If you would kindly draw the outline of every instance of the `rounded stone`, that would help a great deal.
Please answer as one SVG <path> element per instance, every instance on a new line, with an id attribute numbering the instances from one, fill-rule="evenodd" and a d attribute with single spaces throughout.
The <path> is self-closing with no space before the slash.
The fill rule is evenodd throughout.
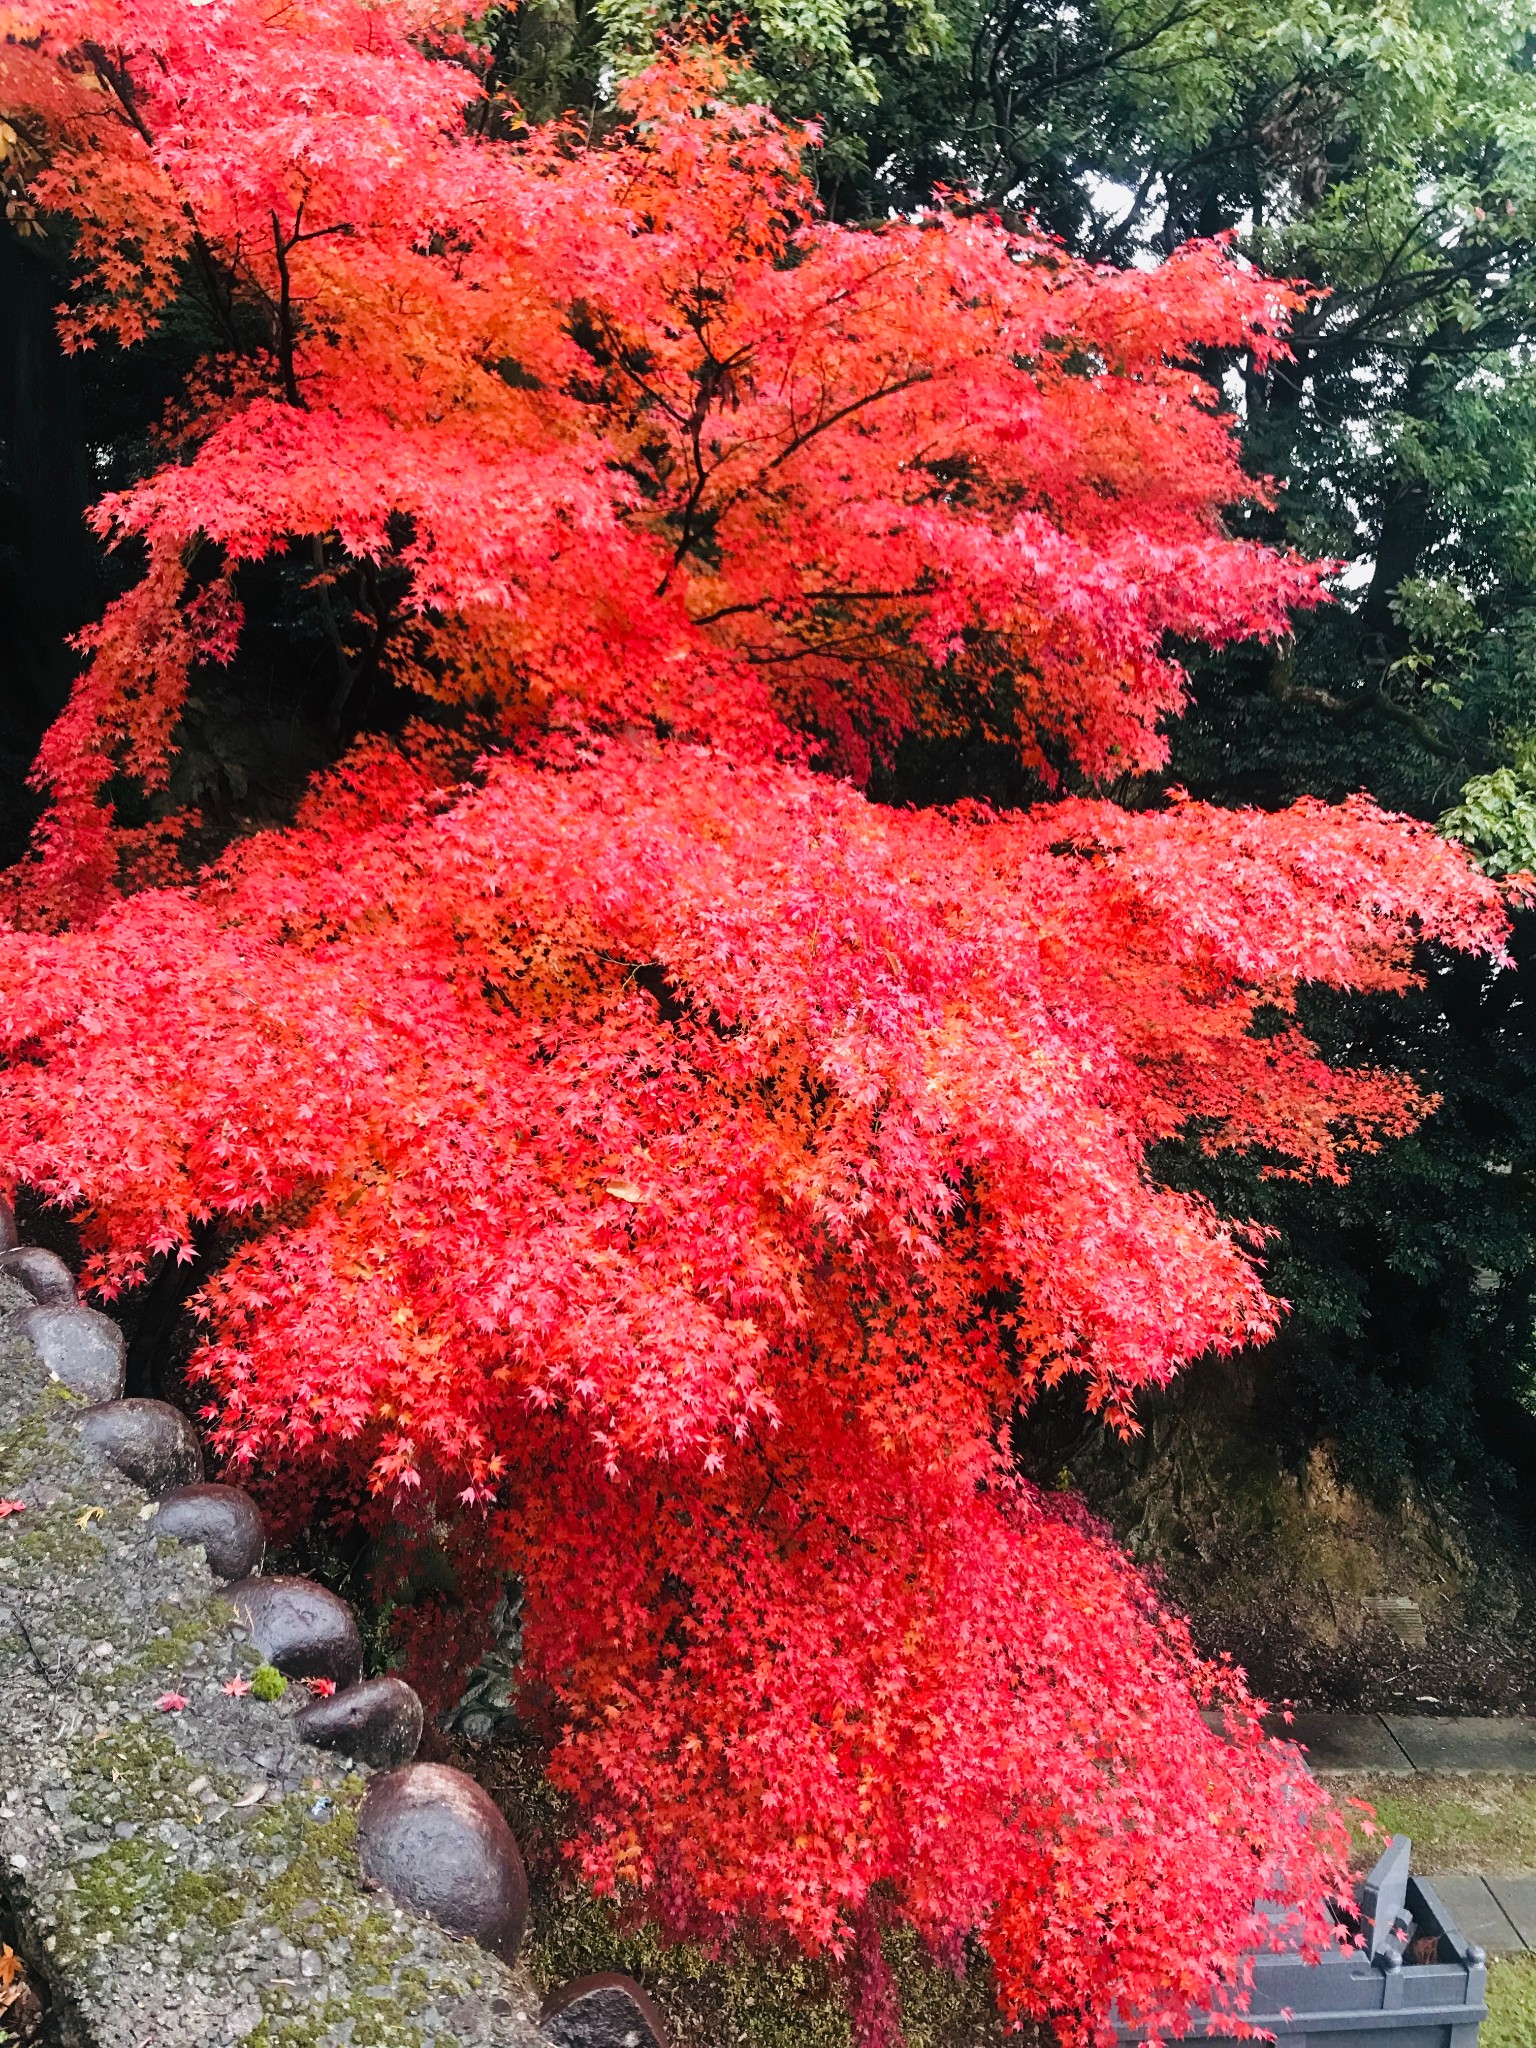
<path id="1" fill-rule="evenodd" d="M 350 1687 L 362 1676 L 362 1644 L 356 1620 L 348 1604 L 318 1583 L 300 1577 L 247 1577 L 227 1590 L 227 1596 L 263 1658 L 290 1678 L 330 1678 L 340 1687 Z"/>
<path id="2" fill-rule="evenodd" d="M 357 1843 L 363 1873 L 401 1904 L 431 1917 L 452 1932 L 469 1936 L 511 1964 L 516 1958 L 527 1918 L 528 1888 L 520 1852 L 507 1822 L 486 1792 L 465 1774 L 438 1764 L 414 1764 L 373 1778 L 357 1815 Z"/>
<path id="3" fill-rule="evenodd" d="M 13 1206 L 5 1195 L 0 1195 L 0 1253 L 13 1248 L 18 1244 L 19 1239 Z"/>
<path id="4" fill-rule="evenodd" d="M 558 2048 L 667 2048 L 668 2038 L 662 2013 L 646 1992 L 629 1977 L 613 1972 L 575 1979 L 552 1993 L 545 2001 L 541 2016 L 541 2034 Z"/>
<path id="5" fill-rule="evenodd" d="M 111 1318 L 89 1308 L 36 1305 L 17 1316 L 13 1328 L 32 1343 L 50 1372 L 64 1385 L 93 1404 L 116 1401 L 123 1393 L 126 1371 L 126 1344 L 121 1330 Z"/>
<path id="6" fill-rule="evenodd" d="M 125 1476 L 153 1496 L 202 1479 L 202 1451 L 195 1431 L 186 1417 L 165 1401 L 132 1397 L 95 1407 L 81 1419 L 81 1434 L 87 1444 Z"/>
<path id="7" fill-rule="evenodd" d="M 17 1281 L 42 1306 L 70 1308 L 76 1305 L 77 1295 L 74 1279 L 64 1261 L 52 1252 L 34 1246 L 17 1246 L 0 1253 L 0 1274 Z"/>
<path id="8" fill-rule="evenodd" d="M 210 1570 L 224 1580 L 242 1579 L 258 1571 L 264 1554 L 265 1532 L 260 1512 L 250 1494 L 235 1486 L 211 1483 L 179 1485 L 160 1496 L 154 1530 L 185 1544 L 202 1544 Z"/>
<path id="9" fill-rule="evenodd" d="M 295 1732 L 307 1743 L 339 1751 L 379 1769 L 391 1769 L 410 1762 L 419 1746 L 424 1722 L 423 1705 L 412 1687 L 397 1677 L 387 1676 L 359 1683 L 305 1708 L 294 1717 Z"/>

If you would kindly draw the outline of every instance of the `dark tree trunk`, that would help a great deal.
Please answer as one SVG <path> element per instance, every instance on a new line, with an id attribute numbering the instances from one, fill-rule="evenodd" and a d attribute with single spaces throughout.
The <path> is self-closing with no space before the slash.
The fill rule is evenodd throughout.
<path id="1" fill-rule="evenodd" d="M 22 784 L 42 732 L 64 703 L 76 667 L 67 639 L 96 613 L 102 600 L 96 551 L 82 517 L 94 491 L 77 374 L 57 343 L 52 308 L 60 293 L 59 281 L 24 242 L 0 227 L 0 645 L 4 651 L 4 687 L 0 689 L 0 865 L 20 854 L 35 807 Z"/>
<path id="2" fill-rule="evenodd" d="M 1383 504 L 1372 578 L 1360 616 L 1360 646 L 1364 663 L 1380 671 L 1407 643 L 1391 612 L 1392 601 L 1403 582 L 1414 575 L 1429 534 L 1431 506 L 1429 488 L 1420 475 L 1401 473 Z M 1414 364 L 1406 383 L 1401 410 L 1410 418 L 1423 419 L 1430 409 L 1436 367 L 1433 344 Z"/>

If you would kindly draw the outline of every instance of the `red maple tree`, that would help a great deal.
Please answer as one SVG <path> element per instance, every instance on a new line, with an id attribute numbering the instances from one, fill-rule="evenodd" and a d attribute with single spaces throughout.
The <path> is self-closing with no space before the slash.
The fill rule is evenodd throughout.
<path id="1" fill-rule="evenodd" d="M 515 1570 L 527 1587 L 525 1676 L 583 1820 L 577 1850 L 594 1883 L 641 1892 L 674 1928 L 744 1922 L 835 1954 L 901 1915 L 942 1954 L 979 1937 L 1010 2013 L 1053 2017 L 1067 2042 L 1102 2036 L 1112 2004 L 1180 2028 L 1188 2001 L 1239 2001 L 1260 1895 L 1291 1899 L 1316 1938 L 1343 1837 L 1288 1747 L 1264 1739 L 1237 1674 L 1205 1662 L 1098 1528 L 1016 1475 L 1009 1435 L 1041 1384 L 1074 1373 L 1113 1420 L 1195 1354 L 1262 1339 L 1276 1318 L 1243 1230 L 1148 1176 L 1147 1147 L 1184 1127 L 1325 1175 L 1423 1113 L 1410 1080 L 1327 1067 L 1294 1021 L 1298 985 L 1401 987 L 1418 938 L 1496 950 L 1500 905 L 1455 849 L 1362 801 L 1265 815 L 1063 798 L 1026 814 L 882 809 L 860 786 L 905 733 L 982 729 L 1060 787 L 1160 764 L 1185 682 L 1169 641 L 1278 634 L 1321 572 L 1227 534 L 1220 507 L 1254 491 L 1190 358 L 1198 346 L 1277 347 L 1292 296 L 1205 245 L 1148 274 L 1099 271 L 961 206 L 861 230 L 820 219 L 802 165 L 811 138 L 738 101 L 724 59 L 685 51 L 629 87 L 612 133 L 518 132 L 481 91 L 475 46 L 432 1 L 26 0 L 1 9 L 0 102 L 30 160 L 32 205 L 73 225 L 80 287 L 62 319 L 71 345 L 137 340 L 180 293 L 200 294 L 221 336 L 166 423 L 160 464 L 96 510 L 102 534 L 143 549 L 145 573 L 89 636 L 90 662 L 36 764 L 49 806 L 0 933 L 0 1153 L 12 1174 L 77 1215 L 108 1299 L 213 1221 L 229 1246 L 201 1295 L 217 1445 L 291 1516 L 335 1496 L 449 1537 L 468 1594 Z M 129 830 L 113 813 L 116 778 L 164 791 L 189 675 L 237 648 L 242 570 L 274 555 L 301 563 L 334 640 L 341 694 L 365 658 L 452 714 L 352 749 L 295 819 L 186 872 L 177 814 Z M 1200 1718 L 1223 1701 L 1230 1745 Z"/>

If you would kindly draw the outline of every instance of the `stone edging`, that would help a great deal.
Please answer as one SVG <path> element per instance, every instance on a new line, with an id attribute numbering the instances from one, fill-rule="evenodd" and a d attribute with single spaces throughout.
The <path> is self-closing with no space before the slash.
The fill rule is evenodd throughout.
<path id="1" fill-rule="evenodd" d="M 278 1681 L 248 1683 L 267 1660 L 236 1612 L 250 1603 L 214 1579 L 202 1547 L 156 1531 L 156 1504 L 84 1439 L 82 1419 L 113 1390 L 94 1380 L 82 1395 L 56 1378 L 24 1330 L 53 1354 L 52 1332 L 38 1330 L 38 1293 L 58 1276 L 0 1259 L 0 1509 L 0 1598 L 0 1887 L 21 1955 L 51 1995 L 47 2039 L 61 2048 L 551 2048 L 655 2048 L 665 2040 L 661 2015 L 624 1978 L 581 1980 L 542 2002 L 515 1955 L 525 1897 L 516 1847 L 483 1792 L 459 1774 L 420 1764 L 387 1774 L 301 1739 L 302 1717 L 335 1719 L 341 1695 L 317 1711 L 301 1684 L 265 1700 Z M 394 1900 L 382 1884 L 452 1920 L 436 1895 L 463 1850 L 462 1823 L 486 1825 L 506 1835 L 493 1912 L 465 1918 L 501 1955 Z M 89 1336 L 107 1322 L 54 1297 Z M 391 1680 L 395 1751 L 405 1688 Z"/>

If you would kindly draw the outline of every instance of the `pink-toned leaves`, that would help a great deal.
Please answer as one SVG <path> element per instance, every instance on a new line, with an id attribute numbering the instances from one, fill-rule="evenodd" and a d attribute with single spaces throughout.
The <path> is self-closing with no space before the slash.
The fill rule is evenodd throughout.
<path id="1" fill-rule="evenodd" d="M 948 1955 L 977 1933 L 1011 2012 L 1052 2017 L 1066 2042 L 1102 2037 L 1110 2005 L 1178 2030 L 1189 2002 L 1240 2002 L 1258 1895 L 1296 1901 L 1309 1939 L 1343 1874 L 1344 1832 L 1228 1668 L 1213 1667 L 1073 1504 L 1021 1485 L 1007 1456 L 1010 1420 L 1042 1383 L 1072 1372 L 1115 1421 L 1196 1353 L 1262 1340 L 1276 1321 L 1248 1233 L 1149 1175 L 1149 1147 L 1194 1123 L 1208 1145 L 1263 1146 L 1281 1170 L 1333 1174 L 1424 1112 L 1409 1078 L 1329 1068 L 1288 1015 L 1300 986 L 1401 987 L 1418 938 L 1496 952 L 1501 907 L 1456 850 L 1361 801 L 1269 815 L 1072 800 L 1013 815 L 885 810 L 811 762 L 857 774 L 911 731 L 982 730 L 1042 770 L 1102 776 L 1158 762 L 1185 683 L 1168 641 L 1279 633 L 1322 571 L 1230 537 L 1221 507 L 1253 489 L 1190 361 L 1203 345 L 1272 351 L 1293 298 L 1207 245 L 1151 273 L 1108 274 L 962 211 L 852 230 L 818 216 L 797 133 L 735 100 L 721 59 L 693 50 L 638 80 L 606 139 L 463 121 L 480 88 L 425 3 L 21 0 L 0 91 L 46 164 L 35 196 L 75 221 L 84 286 L 65 332 L 131 341 L 163 313 L 191 245 L 249 314 L 247 351 L 205 363 L 165 424 L 165 461 L 96 511 L 102 533 L 143 541 L 147 571 L 84 639 L 89 665 L 35 768 L 50 803 L 0 936 L 0 1157 L 13 1175 L 79 1216 L 94 1285 L 110 1298 L 212 1224 L 225 1254 L 197 1298 L 214 1440 L 280 1519 L 347 1497 L 398 1545 L 450 1542 L 464 1604 L 424 1601 L 406 1620 L 423 1683 L 451 1684 L 506 1571 L 525 1580 L 527 1712 L 542 1712 L 592 1881 L 637 1890 L 676 1932 L 749 1922 L 857 1962 L 856 2010 L 890 2032 L 876 1903 Z M 287 553 L 343 608 L 361 562 L 385 563 L 405 594 L 385 655 L 395 681 L 485 719 L 477 766 L 424 728 L 360 748 L 313 789 L 292 828 L 256 834 L 199 876 L 179 867 L 175 816 L 126 831 L 105 799 L 118 774 L 161 793 L 189 679 L 238 648 L 242 564 Z"/>

